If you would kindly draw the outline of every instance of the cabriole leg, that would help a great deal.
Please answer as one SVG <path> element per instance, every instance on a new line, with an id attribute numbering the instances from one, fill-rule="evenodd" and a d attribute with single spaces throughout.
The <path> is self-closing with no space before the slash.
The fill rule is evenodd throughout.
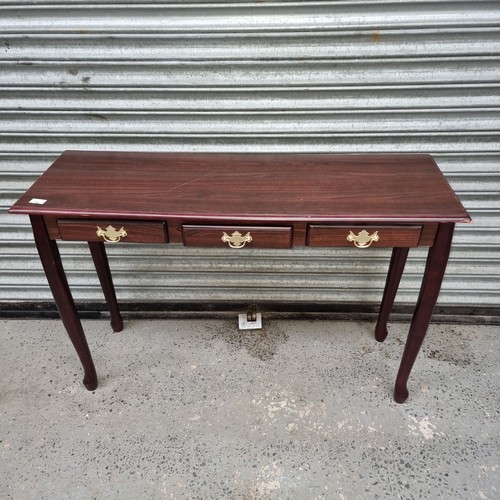
<path id="1" fill-rule="evenodd" d="M 118 332 L 123 329 L 123 320 L 120 313 L 117 301 L 111 274 L 104 244 L 105 243 L 97 241 L 98 242 L 88 242 L 93 261 L 100 281 L 104 296 L 110 312 L 111 320 L 111 324 L 113 331 Z"/>
<path id="2" fill-rule="evenodd" d="M 405 265 L 408 256 L 409 248 L 401 247 L 395 247 L 393 250 L 388 272 L 387 279 L 381 304 L 378 319 L 375 330 L 375 339 L 380 342 L 384 341 L 387 335 L 387 324 L 394 302 Z"/>
<path id="3" fill-rule="evenodd" d="M 408 396 L 407 382 L 412 368 L 424 339 L 437 301 L 449 256 L 454 228 L 454 223 L 439 224 L 433 247 L 429 249 L 426 266 L 419 297 L 413 317 L 395 384 L 394 398 L 396 402 L 401 403 L 405 402 Z"/>
<path id="4" fill-rule="evenodd" d="M 96 372 L 89 348 L 84 333 L 65 274 L 56 242 L 50 239 L 42 216 L 30 216 L 35 241 L 42 264 L 51 290 L 63 323 L 84 368 L 84 376 L 83 383 L 88 390 L 95 390 L 98 384 Z"/>

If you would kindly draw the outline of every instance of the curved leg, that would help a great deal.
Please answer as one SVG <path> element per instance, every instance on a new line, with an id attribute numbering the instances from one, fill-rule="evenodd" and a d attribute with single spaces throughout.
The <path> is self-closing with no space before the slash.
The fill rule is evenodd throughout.
<path id="1" fill-rule="evenodd" d="M 409 248 L 405 247 L 395 247 L 393 250 L 388 272 L 387 279 L 381 304 L 378 319 L 375 330 L 375 339 L 380 342 L 384 341 L 387 335 L 387 324 L 394 301 L 405 265 L 408 256 Z"/>
<path id="2" fill-rule="evenodd" d="M 84 333 L 62 265 L 58 248 L 56 242 L 50 239 L 42 216 L 30 216 L 35 241 L 44 270 L 62 321 L 84 368 L 84 376 L 83 383 L 88 390 L 95 390 L 98 384 L 96 372 L 89 348 Z"/>
<path id="3" fill-rule="evenodd" d="M 397 403 L 404 403 L 408 396 L 407 382 L 412 368 L 424 339 L 435 307 L 449 256 L 454 227 L 453 223 L 439 224 L 433 247 L 429 249 L 425 271 L 419 297 L 413 317 L 395 384 L 394 398 Z"/>
<path id="4" fill-rule="evenodd" d="M 120 313 L 117 301 L 111 274 L 105 248 L 104 243 L 99 241 L 95 242 L 89 242 L 88 243 L 93 260 L 110 313 L 111 317 L 111 324 L 113 331 L 118 332 L 123 329 L 123 320 Z"/>

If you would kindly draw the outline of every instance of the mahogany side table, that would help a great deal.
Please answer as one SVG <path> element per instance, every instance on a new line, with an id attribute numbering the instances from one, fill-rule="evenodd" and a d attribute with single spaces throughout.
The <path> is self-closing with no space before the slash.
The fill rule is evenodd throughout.
<path id="1" fill-rule="evenodd" d="M 98 382 L 93 361 L 61 262 L 56 240 L 84 241 L 88 243 L 110 313 L 113 331 L 121 331 L 123 324 L 116 298 L 104 242 L 111 244 L 135 243 L 182 244 L 188 247 L 226 247 L 228 252 L 242 252 L 247 247 L 288 249 L 297 246 L 320 247 L 353 247 L 353 251 L 369 252 L 373 247 L 389 247 L 393 249 L 375 333 L 376 340 L 383 341 L 387 334 L 387 323 L 410 247 L 429 247 L 425 272 L 395 384 L 394 399 L 400 404 L 408 398 L 407 381 L 424 338 L 438 297 L 450 250 L 455 223 L 471 222 L 469 216 L 431 157 L 424 154 L 364 155 L 302 154 L 215 154 L 65 151 L 11 208 L 10 213 L 29 214 L 39 255 L 62 320 L 84 368 L 84 385 L 89 390 L 96 389 Z"/>

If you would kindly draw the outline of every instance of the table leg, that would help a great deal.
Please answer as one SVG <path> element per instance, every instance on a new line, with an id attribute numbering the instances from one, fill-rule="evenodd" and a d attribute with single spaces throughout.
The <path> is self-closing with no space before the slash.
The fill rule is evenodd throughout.
<path id="1" fill-rule="evenodd" d="M 120 313 L 117 301 L 111 274 L 104 244 L 103 242 L 98 241 L 96 242 L 88 242 L 93 261 L 99 278 L 106 302 L 110 311 L 111 319 L 111 324 L 113 331 L 118 332 L 123 329 L 123 320 Z"/>
<path id="2" fill-rule="evenodd" d="M 438 228 L 433 247 L 429 249 L 425 271 L 418 301 L 415 310 L 409 332 L 395 384 L 394 398 L 397 403 L 404 403 L 408 396 L 407 382 L 412 368 L 424 339 L 434 310 L 441 286 L 449 255 L 454 228 L 454 223 L 440 223 Z"/>
<path id="3" fill-rule="evenodd" d="M 84 368 L 84 376 L 83 383 L 88 390 L 95 390 L 98 384 L 96 372 L 92 358 L 65 274 L 56 242 L 50 239 L 42 216 L 32 216 L 30 218 L 36 245 L 51 290 L 60 315 L 67 332 Z"/>
<path id="4" fill-rule="evenodd" d="M 408 256 L 409 248 L 405 247 L 395 247 L 393 250 L 388 272 L 387 279 L 380 308 L 378 319 L 375 330 L 375 339 L 380 342 L 384 341 L 387 336 L 387 324 L 394 302 L 405 265 Z"/>

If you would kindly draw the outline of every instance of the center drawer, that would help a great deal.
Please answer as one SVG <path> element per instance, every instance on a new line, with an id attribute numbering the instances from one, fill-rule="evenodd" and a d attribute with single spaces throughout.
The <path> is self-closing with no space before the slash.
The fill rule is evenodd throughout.
<path id="1" fill-rule="evenodd" d="M 114 243 L 121 242 L 148 243 L 163 243 L 168 242 L 165 222 L 147 221 L 107 220 L 98 219 L 92 220 L 70 219 L 59 219 L 57 222 L 60 236 L 62 240 L 77 241 L 105 241 Z"/>
<path id="2" fill-rule="evenodd" d="M 200 225 L 182 225 L 182 233 L 184 246 L 212 247 L 227 247 L 238 249 L 245 247 L 250 248 L 290 248 L 292 245 L 292 227 L 250 226 L 230 226 L 218 225 L 214 226 Z"/>

